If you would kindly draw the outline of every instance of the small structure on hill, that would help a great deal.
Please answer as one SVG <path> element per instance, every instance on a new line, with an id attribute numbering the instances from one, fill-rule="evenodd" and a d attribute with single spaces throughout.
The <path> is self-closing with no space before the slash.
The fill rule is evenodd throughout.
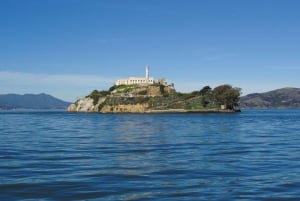
<path id="1" fill-rule="evenodd" d="M 135 84 L 140 85 L 147 85 L 154 84 L 154 78 L 149 76 L 149 68 L 150 67 L 146 66 L 146 73 L 145 77 L 130 77 L 126 79 L 121 79 L 117 80 L 115 84 L 116 86 L 123 85 L 131 85 Z"/>
<path id="2" fill-rule="evenodd" d="M 158 83 L 159 85 L 168 86 L 166 78 L 160 78 L 162 79 L 158 79 Z"/>

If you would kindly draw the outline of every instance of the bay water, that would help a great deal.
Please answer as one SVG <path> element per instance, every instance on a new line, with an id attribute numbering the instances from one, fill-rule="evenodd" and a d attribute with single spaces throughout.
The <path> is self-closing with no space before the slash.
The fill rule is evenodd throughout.
<path id="1" fill-rule="evenodd" d="M 0 111 L 0 200 L 163 200 L 300 200 L 300 110 L 244 110 L 240 113 L 228 114 L 100 114 L 68 113 L 64 111 L 19 111 Z"/>

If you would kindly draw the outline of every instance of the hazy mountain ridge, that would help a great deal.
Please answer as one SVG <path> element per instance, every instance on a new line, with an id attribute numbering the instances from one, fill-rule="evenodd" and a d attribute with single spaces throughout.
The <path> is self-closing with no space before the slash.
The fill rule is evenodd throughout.
<path id="1" fill-rule="evenodd" d="M 240 103 L 241 108 L 300 108 L 300 88 L 297 88 L 288 87 L 284 88 L 278 89 L 263 93 L 257 93 L 249 94 L 240 98 Z"/>
<path id="2" fill-rule="evenodd" d="M 65 109 L 70 103 L 59 99 L 47 94 L 42 93 L 40 94 L 26 94 L 22 95 L 16 94 L 6 94 L 0 95 L 0 109 L 13 109 L 17 108 L 28 109 Z"/>

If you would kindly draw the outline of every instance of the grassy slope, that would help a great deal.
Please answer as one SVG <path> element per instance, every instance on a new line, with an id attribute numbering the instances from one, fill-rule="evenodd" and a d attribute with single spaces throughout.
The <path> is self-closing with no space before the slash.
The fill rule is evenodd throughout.
<path id="1" fill-rule="evenodd" d="M 162 96 L 153 96 L 136 95 L 133 97 L 128 96 L 132 89 L 139 87 L 134 85 L 127 86 L 117 86 L 119 87 L 114 86 L 108 91 L 100 91 L 94 90 L 91 94 L 86 97 L 92 97 L 96 105 L 100 97 L 107 97 L 104 103 L 100 105 L 99 110 L 105 105 L 112 105 L 110 106 L 121 104 L 127 105 L 125 104 L 149 103 L 149 109 L 157 110 L 174 109 L 185 109 L 189 110 L 214 109 L 218 108 L 215 104 L 209 103 L 204 107 L 202 103 L 204 98 L 198 94 L 188 93 L 178 93 L 176 92 L 172 94 L 166 94 Z M 112 91 L 114 95 L 110 95 Z"/>

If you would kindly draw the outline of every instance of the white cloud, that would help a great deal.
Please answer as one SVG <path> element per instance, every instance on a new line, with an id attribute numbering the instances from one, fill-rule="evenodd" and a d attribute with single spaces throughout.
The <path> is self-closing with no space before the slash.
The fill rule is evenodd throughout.
<path id="1" fill-rule="evenodd" d="M 52 74 L 40 74 L 17 72 L 0 72 L 0 93 L 22 93 L 20 94 L 29 93 L 48 93 L 57 97 L 70 101 L 74 101 L 76 98 L 87 95 L 91 91 L 95 89 L 104 90 L 113 85 L 116 78 L 109 77 L 111 78 L 92 75 L 88 75 Z"/>
<path id="2" fill-rule="evenodd" d="M 28 84 L 54 84 L 54 85 L 63 83 L 67 85 L 77 86 L 101 84 L 105 84 L 109 83 L 114 82 L 115 78 L 106 78 L 98 76 L 92 75 L 75 75 L 65 74 L 67 75 L 61 74 L 35 74 L 31 73 L 13 72 L 0 72 L 0 81 Z"/>

